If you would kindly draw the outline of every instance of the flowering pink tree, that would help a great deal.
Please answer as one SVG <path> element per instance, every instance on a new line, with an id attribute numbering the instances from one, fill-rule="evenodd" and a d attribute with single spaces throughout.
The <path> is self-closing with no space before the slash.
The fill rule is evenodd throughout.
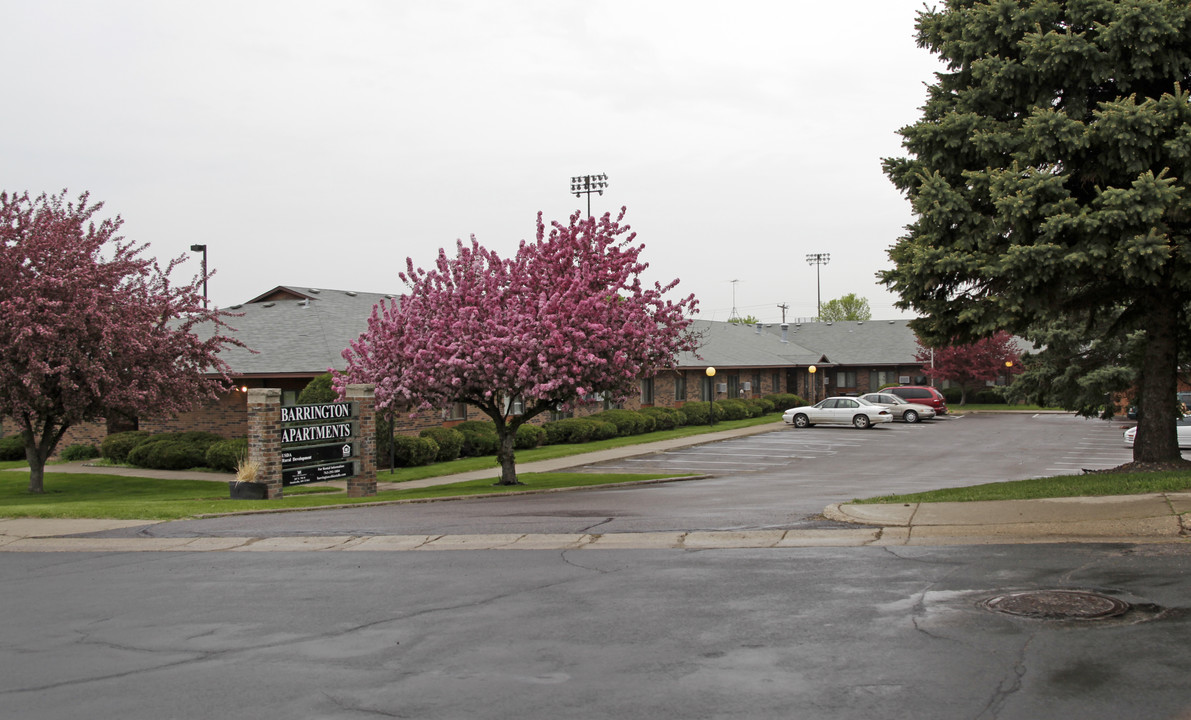
<path id="1" fill-rule="evenodd" d="M 138 257 L 143 249 L 115 235 L 123 221 L 118 217 L 95 223 L 92 219 L 103 203 L 89 204 L 85 193 L 74 203 L 65 200 L 65 191 L 56 196 L 0 193 L 0 416 L 12 418 L 21 432 L 30 466 L 30 492 L 43 492 L 44 465 L 69 427 L 118 414 L 166 414 L 185 410 L 204 397 L 213 397 L 228 366 L 216 356 L 225 343 L 240 344 L 220 334 L 225 313 L 204 309 L 200 277 L 184 286 L 172 286 L 168 275 L 181 258 L 174 260 L 163 272 L 156 262 Z M 191 332 L 200 322 L 209 324 L 205 340 Z"/>
<path id="2" fill-rule="evenodd" d="M 367 331 L 344 352 L 348 369 L 335 375 L 339 390 L 349 383 L 374 382 L 379 410 L 408 406 L 426 409 L 462 402 L 478 408 L 494 421 L 499 439 L 500 485 L 518 484 L 513 453 L 516 428 L 537 415 L 594 393 L 621 399 L 635 390 L 638 380 L 672 364 L 678 351 L 695 349 L 687 317 L 698 305 L 692 295 L 676 303 L 663 298 L 678 282 L 646 288 L 638 277 L 648 266 L 638 259 L 644 245 L 638 245 L 621 215 L 582 219 L 577 212 L 566 226 L 555 222 L 548 233 L 539 212 L 536 243 L 522 242 L 515 257 L 504 260 L 472 239 L 470 245 L 458 241 L 456 257 L 450 259 L 442 249 L 433 270 L 415 269 L 411 259 L 400 276 L 410 289 L 406 296 L 375 308 Z M 509 410 L 516 401 L 524 407 L 519 415 Z"/>
<path id="3" fill-rule="evenodd" d="M 915 359 L 923 365 L 923 372 L 927 377 L 951 381 L 961 388 L 961 405 L 965 404 L 968 391 L 984 385 L 1000 376 L 1020 372 L 1019 361 L 1020 352 L 1009 332 L 1001 331 L 992 336 L 967 345 L 952 345 L 931 350 L 920 346 Z"/>

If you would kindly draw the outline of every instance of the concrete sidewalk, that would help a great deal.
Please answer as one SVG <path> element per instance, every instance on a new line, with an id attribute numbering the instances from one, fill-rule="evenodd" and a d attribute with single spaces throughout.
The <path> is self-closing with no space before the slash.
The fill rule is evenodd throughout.
<path id="1" fill-rule="evenodd" d="M 1061 498 L 1007 501 L 891 504 L 834 504 L 825 509 L 824 515 L 832 520 L 882 528 L 885 534 L 902 536 L 906 545 L 971 544 L 990 544 L 1004 542 L 1098 542 L 1185 541 L 1191 537 L 1191 493 L 1160 493 L 1141 495 Z"/>

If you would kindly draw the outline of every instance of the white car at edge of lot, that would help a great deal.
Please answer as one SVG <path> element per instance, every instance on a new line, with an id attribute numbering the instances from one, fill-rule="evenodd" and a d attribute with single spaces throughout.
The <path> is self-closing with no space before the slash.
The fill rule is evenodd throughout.
<path id="1" fill-rule="evenodd" d="M 1191 448 L 1191 415 L 1181 418 L 1176 421 L 1177 435 L 1177 443 L 1180 448 Z M 1137 430 L 1137 426 L 1126 429 L 1123 436 L 1125 447 L 1133 448 Z"/>
<path id="2" fill-rule="evenodd" d="M 888 408 L 867 401 L 857 397 L 831 397 L 811 406 L 803 406 L 787 409 L 783 415 L 783 421 L 798 428 L 810 427 L 817 424 L 830 424 L 851 425 L 859 429 L 869 428 L 876 424 L 893 422 L 893 416 Z"/>

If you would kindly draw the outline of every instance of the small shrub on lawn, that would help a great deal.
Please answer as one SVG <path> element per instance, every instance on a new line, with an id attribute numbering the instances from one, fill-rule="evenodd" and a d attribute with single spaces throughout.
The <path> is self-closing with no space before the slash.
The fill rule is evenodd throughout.
<path id="1" fill-rule="evenodd" d="M 101 456 L 108 461 L 119 464 L 126 463 L 128 456 L 132 449 L 150 439 L 153 435 L 146 431 L 128 431 L 109 435 L 101 443 L 100 450 Z"/>
<path id="2" fill-rule="evenodd" d="M 5 461 L 22 460 L 26 459 L 25 447 L 23 439 L 19 436 L 9 436 L 0 438 L 0 461 Z"/>
<path id="3" fill-rule="evenodd" d="M 961 388 L 957 387 L 949 387 L 941 390 L 941 392 L 947 404 L 952 405 L 958 405 L 960 402 L 962 394 Z"/>
<path id="4" fill-rule="evenodd" d="M 311 404 L 330 403 L 338 400 L 339 396 L 332 386 L 333 380 L 331 373 L 325 373 L 312 379 L 300 393 L 297 399 L 297 404 Z"/>
<path id="5" fill-rule="evenodd" d="M 728 420 L 741 420 L 750 417 L 751 409 L 743 401 L 735 399 L 726 399 L 715 403 L 717 411 L 717 421 L 721 418 Z M 722 411 L 722 415 L 718 414 Z"/>
<path id="6" fill-rule="evenodd" d="M 544 423 L 543 429 L 546 434 L 546 442 L 550 445 L 587 442 L 591 439 L 595 424 L 585 418 L 568 418 Z"/>
<path id="7" fill-rule="evenodd" d="M 72 444 L 63 449 L 60 454 L 60 459 L 70 462 L 93 459 L 100 456 L 100 450 L 93 444 L 83 444 Z"/>
<path id="8" fill-rule="evenodd" d="M 773 402 L 775 411 L 779 411 L 783 412 L 788 409 L 807 405 L 807 401 L 802 397 L 798 395 L 790 393 L 779 393 L 764 396 L 765 399 Z"/>
<path id="9" fill-rule="evenodd" d="M 526 424 L 519 426 L 515 434 L 514 445 L 515 449 L 530 449 L 538 447 L 546 442 L 547 435 L 545 430 L 541 426 Z"/>
<path id="10" fill-rule="evenodd" d="M 461 448 L 461 457 L 476 457 L 494 455 L 497 450 L 497 438 L 494 423 L 481 421 L 465 421 L 452 428 L 463 435 L 463 442 Z"/>
<path id="11" fill-rule="evenodd" d="M 154 435 L 137 445 L 128 453 L 127 462 L 137 466 L 155 469 L 176 470 L 205 466 L 207 450 L 214 444 L 224 440 L 222 436 L 200 431 L 190 431 L 181 433 L 165 433 Z"/>
<path id="12" fill-rule="evenodd" d="M 247 455 L 247 439 L 243 438 L 224 440 L 211 444 L 204 455 L 206 467 L 226 472 L 236 472 L 240 463 Z"/>
<path id="13" fill-rule="evenodd" d="M 758 411 L 755 416 L 759 416 L 774 412 L 776 407 L 772 400 L 765 398 L 750 398 L 744 402 L 760 410 Z"/>
<path id="14" fill-rule="evenodd" d="M 669 430 L 673 429 L 679 425 L 679 412 L 671 408 L 661 407 L 645 407 L 639 413 L 649 416 L 654 420 L 655 426 L 655 430 Z"/>
<path id="15" fill-rule="evenodd" d="M 437 462 L 447 462 L 460 458 L 464 442 L 464 434 L 453 428 L 437 427 L 422 430 L 419 436 L 433 439 L 438 446 Z"/>
<path id="16" fill-rule="evenodd" d="M 397 467 L 409 467 L 427 465 L 433 463 L 439 451 L 438 444 L 430 437 L 414 437 L 399 435 L 394 438 L 394 462 Z"/>
<path id="17" fill-rule="evenodd" d="M 654 421 L 648 416 L 634 411 L 619 409 L 611 409 L 589 417 L 611 423 L 616 426 L 619 436 L 627 436 L 651 432 L 654 428 Z"/>

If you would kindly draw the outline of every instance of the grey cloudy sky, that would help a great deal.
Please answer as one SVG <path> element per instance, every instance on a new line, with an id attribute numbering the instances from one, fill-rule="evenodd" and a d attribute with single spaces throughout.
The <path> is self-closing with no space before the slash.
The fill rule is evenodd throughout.
<path id="1" fill-rule="evenodd" d="M 682 279 L 678 291 L 698 296 L 704 319 L 727 320 L 734 301 L 740 313 L 776 323 L 786 302 L 791 318 L 815 315 L 816 279 L 806 253 L 830 252 L 832 261 L 821 269 L 823 301 L 852 291 L 870 299 L 876 318 L 904 317 L 873 273 L 889 265 L 885 251 L 910 220 L 909 205 L 880 172 L 880 158 L 902 153 L 896 129 L 915 120 L 938 61 L 915 45 L 913 25 L 921 0 L 703 2 L 699 0 L 515 0 L 270 1 L 0 0 L 0 63 L 5 69 L 4 133 L 0 134 L 0 190 L 89 192 L 125 219 L 124 234 L 164 260 L 203 242 L 218 273 L 209 286 L 214 303 L 234 305 L 278 284 L 401 293 L 398 275 L 408 255 L 422 266 L 469 234 L 506 255 L 533 235 L 536 212 L 560 221 L 583 204 L 568 192 L 571 175 L 608 173 L 610 188 L 591 202 L 596 214 L 626 206 L 654 280 Z"/>

